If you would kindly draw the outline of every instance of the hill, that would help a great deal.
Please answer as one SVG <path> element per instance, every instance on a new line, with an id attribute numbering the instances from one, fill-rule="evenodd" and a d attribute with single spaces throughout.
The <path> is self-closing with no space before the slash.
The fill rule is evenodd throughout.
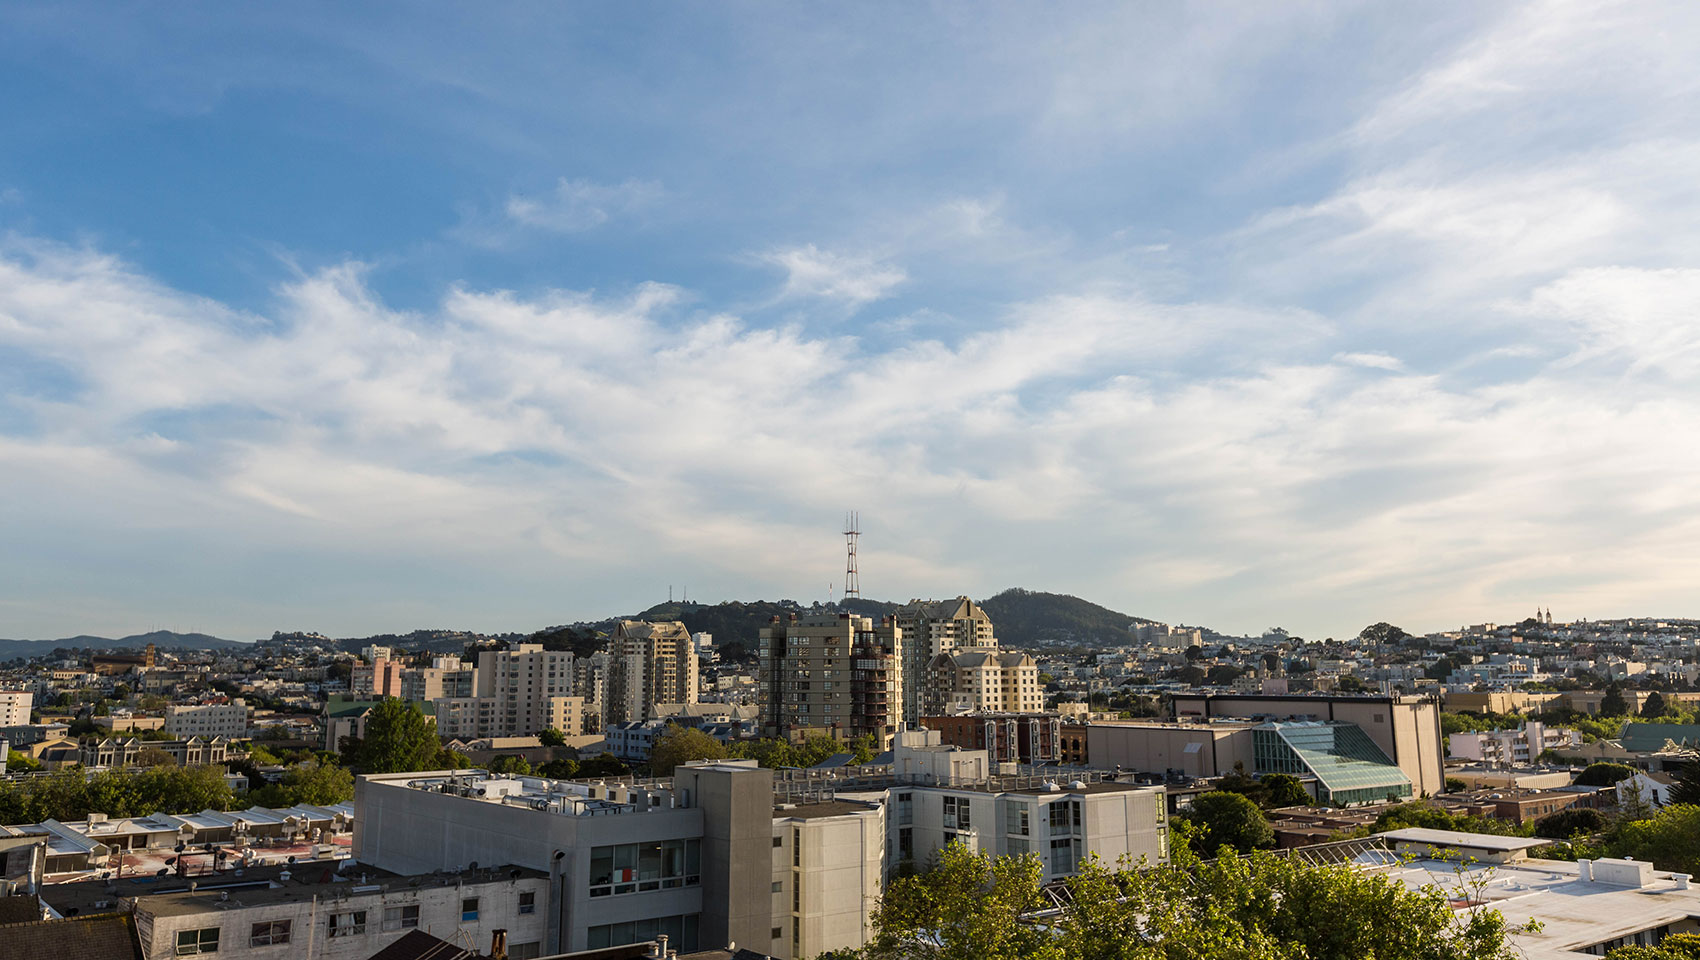
<path id="1" fill-rule="evenodd" d="M 1130 624 L 1150 621 L 1106 608 L 1074 596 L 1010 588 L 980 603 L 993 622 L 1000 645 L 1011 647 L 1070 646 L 1110 647 L 1133 643 L 1134 639 L 1128 628 Z"/>
<path id="2" fill-rule="evenodd" d="M 178 633 L 170 631 L 154 631 L 147 633 L 131 635 L 116 639 L 90 635 L 82 635 L 54 640 L 0 640 L 0 660 L 46 656 L 59 649 L 128 650 L 141 649 L 151 642 L 161 649 L 210 650 L 243 649 L 252 646 L 246 642 L 228 640 L 200 633 Z"/>

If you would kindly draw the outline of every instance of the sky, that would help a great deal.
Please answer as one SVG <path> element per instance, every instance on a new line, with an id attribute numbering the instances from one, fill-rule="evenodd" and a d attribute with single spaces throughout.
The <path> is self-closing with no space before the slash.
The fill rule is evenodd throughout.
<path id="1" fill-rule="evenodd" d="M 808 4 L 45 4 L 4 1 L 0 24 L 0 636 L 25 639 L 177 628 L 245 640 L 299 628 L 343 637 L 435 627 L 508 632 L 635 612 L 667 598 L 827 600 L 844 586 L 844 511 L 861 511 L 861 592 L 876 599 L 989 595 L 1010 586 L 1071 593 L 1137 616 L 1237 632 L 1345 638 L 1380 619 L 1420 632 L 1526 617 L 1700 616 L 1700 6 L 1678 3 Z"/>

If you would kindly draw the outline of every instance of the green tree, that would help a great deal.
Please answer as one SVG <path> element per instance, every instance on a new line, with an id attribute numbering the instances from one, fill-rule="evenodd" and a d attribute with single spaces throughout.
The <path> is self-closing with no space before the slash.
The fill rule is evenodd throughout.
<path id="1" fill-rule="evenodd" d="M 1700 960 L 1700 935 L 1689 933 L 1669 935 L 1656 946 L 1641 946 L 1633 945 L 1616 948 L 1605 955 L 1607 960 Z"/>
<path id="2" fill-rule="evenodd" d="M 553 747 L 561 746 L 565 745 L 566 739 L 565 734 L 558 729 L 551 727 L 541 731 L 538 735 L 539 740 L 543 745 Z"/>
<path id="3" fill-rule="evenodd" d="M 154 747 L 147 747 L 139 750 L 136 756 L 136 765 L 141 767 L 164 766 L 176 765 L 177 761 L 172 754 L 162 749 Z"/>
<path id="4" fill-rule="evenodd" d="M 1700 806 L 1688 804 L 1674 804 L 1660 809 L 1651 818 L 1621 822 L 1607 842 L 1612 855 L 1651 861 L 1658 869 L 1690 873 L 1700 872 Z"/>
<path id="5" fill-rule="evenodd" d="M 941 850 L 936 867 L 921 875 L 896 878 L 888 887 L 873 916 L 874 933 L 863 953 L 870 960 L 1052 960 L 1064 957 L 1053 938 L 1036 925 L 1021 922 L 1024 915 L 1050 905 L 1042 893 L 1043 870 L 1038 856 L 993 858 L 968 851 L 962 844 L 954 843 Z"/>
<path id="6" fill-rule="evenodd" d="M 344 802 L 352 799 L 354 794 L 353 774 L 343 767 L 318 761 L 309 761 L 291 767 L 282 776 L 277 784 L 268 784 L 250 792 L 247 799 L 250 804 L 268 807 L 286 807 L 301 804 L 326 805 Z"/>
<path id="7" fill-rule="evenodd" d="M 1634 768 L 1627 765 L 1607 762 L 1598 762 L 1588 765 L 1575 779 L 1574 784 L 1588 786 L 1609 786 L 1633 776 L 1636 772 Z"/>
<path id="8" fill-rule="evenodd" d="M 1447 777 L 1444 783 L 1444 791 L 1450 793 L 1463 792 L 1468 789 L 1468 785 L 1464 780 L 1457 778 Z"/>
<path id="9" fill-rule="evenodd" d="M 1364 628 L 1358 635 L 1358 639 L 1367 643 L 1381 645 L 1396 644 L 1410 637 L 1407 632 L 1396 626 L 1386 622 L 1379 622 Z"/>
<path id="10" fill-rule="evenodd" d="M 1599 706 L 1599 714 L 1604 717 L 1622 717 L 1629 713 L 1629 706 L 1622 693 L 1621 685 L 1614 682 L 1608 686 Z"/>
<path id="11" fill-rule="evenodd" d="M 570 779 L 578 775 L 580 769 L 578 761 L 568 758 L 552 760 L 541 765 L 536 771 L 539 776 L 554 779 Z"/>
<path id="12" fill-rule="evenodd" d="M 492 774 L 508 776 L 524 776 L 532 773 L 532 768 L 529 762 L 523 756 L 515 754 L 495 756 L 485 767 Z"/>
<path id="13" fill-rule="evenodd" d="M 691 761 L 721 759 L 728 757 L 728 751 L 724 744 L 700 730 L 669 723 L 656 738 L 651 751 L 650 766 L 654 776 L 671 776 L 676 767 Z"/>
<path id="14" fill-rule="evenodd" d="M 1543 817 L 1535 821 L 1534 828 L 1535 835 L 1540 837 L 1565 840 L 1579 834 L 1592 835 L 1604 829 L 1607 824 L 1606 818 L 1595 809 L 1572 807 Z"/>
<path id="15" fill-rule="evenodd" d="M 1665 716 L 1668 712 L 1667 700 L 1662 693 L 1656 690 L 1651 692 L 1643 703 L 1639 714 L 1645 718 L 1657 718 Z"/>
<path id="16" fill-rule="evenodd" d="M 42 767 L 41 762 L 29 754 L 13 750 L 8 750 L 7 770 L 14 773 L 39 771 Z"/>
<path id="17" fill-rule="evenodd" d="M 1198 796 L 1184 818 L 1198 829 L 1191 845 L 1203 857 L 1213 857 L 1225 846 L 1242 853 L 1272 846 L 1274 842 L 1273 830 L 1256 803 L 1242 794 L 1224 791 L 1215 791 Z"/>
<path id="18" fill-rule="evenodd" d="M 630 768 L 623 762 L 608 752 L 604 752 L 590 759 L 580 761 L 578 776 L 585 778 L 598 778 L 624 776 L 630 774 Z"/>
<path id="19" fill-rule="evenodd" d="M 1670 803 L 1691 804 L 1700 804 L 1700 762 L 1689 762 L 1678 771 L 1669 794 Z"/>
<path id="20" fill-rule="evenodd" d="M 418 704 L 397 699 L 385 699 L 374 705 L 366 717 L 364 738 L 349 738 L 344 752 L 345 764 L 366 773 L 416 772 L 431 769 L 436 766 L 442 747 L 432 725 Z"/>
<path id="21" fill-rule="evenodd" d="M 1310 805 L 1313 799 L 1303 786 L 1299 778 L 1290 774 L 1266 774 L 1261 778 L 1268 793 L 1264 804 L 1271 808 Z"/>
<path id="22" fill-rule="evenodd" d="M 1174 864 L 1147 870 L 1123 860 L 1114 869 L 1089 858 L 1067 882 L 1068 895 L 1060 908 L 1041 892 L 1041 864 L 1036 856 L 993 859 L 952 844 L 928 873 L 893 881 L 875 913 L 873 938 L 860 955 L 867 960 L 1026 960 L 1395 960 L 1510 960 L 1509 928 L 1500 913 L 1487 907 L 1455 912 L 1439 889 L 1407 889 L 1396 878 L 1343 866 L 1316 866 L 1262 852 L 1202 862 L 1184 848 L 1177 848 Z M 1042 925 L 1018 922 L 1036 908 L 1053 910 Z"/>

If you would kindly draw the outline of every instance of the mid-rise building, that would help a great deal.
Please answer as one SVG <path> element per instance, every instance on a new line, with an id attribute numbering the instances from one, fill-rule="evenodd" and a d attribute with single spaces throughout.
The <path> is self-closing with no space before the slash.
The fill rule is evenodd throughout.
<path id="1" fill-rule="evenodd" d="M 1450 756 L 1504 765 L 1523 766 L 1534 764 L 1546 750 L 1564 750 L 1581 746 L 1583 741 L 1580 732 L 1574 729 L 1549 726 L 1538 721 L 1529 721 L 1517 729 L 1480 732 L 1463 732 L 1452 734 L 1448 739 L 1448 752 Z"/>
<path id="2" fill-rule="evenodd" d="M 186 739 L 191 737 L 241 739 L 247 736 L 250 711 L 244 699 L 237 698 L 230 701 L 193 704 L 172 704 L 165 707 L 164 729 L 166 733 L 178 738 Z"/>
<path id="3" fill-rule="evenodd" d="M 233 954 L 244 957 L 310 957 L 314 960 L 365 960 L 413 931 L 428 931 L 437 938 L 504 947 L 509 960 L 541 957 L 547 933 L 548 872 L 492 864 L 423 879 L 368 874 L 363 882 L 332 884 L 282 874 L 279 882 L 255 881 L 225 891 L 212 881 L 171 893 L 142 895 L 135 900 L 134 919 L 143 957 L 156 958 Z M 331 873 L 322 865 L 302 866 L 302 872 Z"/>
<path id="4" fill-rule="evenodd" d="M 653 717 L 655 704 L 696 701 L 698 691 L 698 652 L 690 633 L 681 622 L 653 622 L 622 620 L 616 625 L 609 642 L 606 700 L 602 705 L 603 724 L 645 720 Z"/>
<path id="5" fill-rule="evenodd" d="M 78 742 L 78 761 L 85 767 L 108 767 L 123 768 L 137 766 L 144 750 L 157 750 L 169 755 L 177 766 L 196 766 L 225 763 L 229 742 L 222 736 L 203 738 L 197 736 L 175 741 L 141 741 L 133 737 L 84 738 Z"/>
<path id="6" fill-rule="evenodd" d="M 846 740 L 868 735 L 882 746 L 889 743 L 903 721 L 902 651 L 904 643 L 903 632 L 889 616 L 876 624 L 871 618 L 844 613 L 774 620 L 760 631 L 758 682 L 760 686 L 761 724 L 765 736 L 793 737 L 820 733 Z"/>
<path id="7" fill-rule="evenodd" d="M 403 699 L 420 702 L 432 701 L 444 698 L 461 698 L 475 696 L 476 670 L 475 666 L 456 657 L 437 657 L 430 666 L 409 668 L 401 670 L 398 695 Z"/>
<path id="8" fill-rule="evenodd" d="M 15 690 L 0 690 L 0 727 L 29 725 L 35 695 L 31 691 Z"/>
<path id="9" fill-rule="evenodd" d="M 1170 702 L 1176 718 L 1234 718 L 1312 721 L 1331 724 L 1344 723 L 1357 727 L 1380 752 L 1403 772 L 1415 795 L 1444 793 L 1444 753 L 1438 700 L 1425 696 L 1347 696 L 1202 694 L 1176 694 Z M 1103 767 L 1107 760 L 1096 753 L 1097 743 L 1092 743 L 1092 764 Z"/>
<path id="10" fill-rule="evenodd" d="M 993 761 L 1036 765 L 1063 760 L 1062 719 L 1058 714 L 1006 713 L 985 712 L 944 716 L 922 716 L 922 728 L 940 731 L 943 743 L 974 750 L 988 750 Z"/>
<path id="11" fill-rule="evenodd" d="M 916 727 L 922 714 L 923 690 L 928 664 L 938 655 L 961 648 L 997 648 L 992 621 L 983 609 L 965 595 L 952 600 L 914 600 L 896 610 L 895 619 L 905 639 L 902 669 L 904 710 L 902 718 L 906 726 Z"/>
<path id="12" fill-rule="evenodd" d="M 552 698 L 577 696 L 573 653 L 569 651 L 550 651 L 535 643 L 521 643 L 504 649 L 480 651 L 476 674 L 475 697 L 491 699 L 490 729 L 478 731 L 477 736 L 517 736 L 534 735 L 550 727 L 552 720 L 559 720 L 560 705 L 552 704 Z"/>
<path id="13" fill-rule="evenodd" d="M 1024 653 L 983 648 L 963 648 L 939 654 L 928 663 L 923 685 L 922 716 L 933 716 L 977 712 L 1020 713 L 1041 711 L 1044 705 L 1044 692 L 1038 681 L 1038 669 L 1034 658 Z"/>

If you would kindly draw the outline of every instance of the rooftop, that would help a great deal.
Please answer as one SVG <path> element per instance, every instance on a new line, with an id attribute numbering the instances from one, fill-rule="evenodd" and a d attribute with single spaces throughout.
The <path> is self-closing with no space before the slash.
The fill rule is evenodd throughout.
<path id="1" fill-rule="evenodd" d="M 879 810 L 878 804 L 844 800 L 828 800 L 809 803 L 776 805 L 774 812 L 774 819 L 819 819 L 870 813 Z"/>
<path id="2" fill-rule="evenodd" d="M 1428 844 L 1441 849 L 1467 850 L 1472 849 L 1513 852 L 1551 844 L 1552 840 L 1546 838 L 1506 836 L 1412 827 L 1383 832 L 1378 835 L 1391 841 Z"/>

